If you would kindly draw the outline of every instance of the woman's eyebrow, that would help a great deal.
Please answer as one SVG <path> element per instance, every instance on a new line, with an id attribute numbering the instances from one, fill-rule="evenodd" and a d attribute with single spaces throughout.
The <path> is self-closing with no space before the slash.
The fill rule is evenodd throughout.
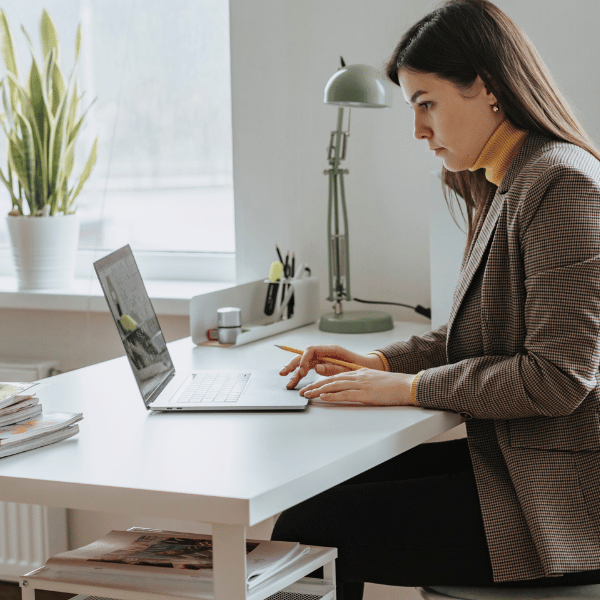
<path id="1" fill-rule="evenodd" d="M 418 90 L 412 95 L 409 102 L 414 104 L 420 95 L 428 93 L 426 91 L 422 90 Z"/>

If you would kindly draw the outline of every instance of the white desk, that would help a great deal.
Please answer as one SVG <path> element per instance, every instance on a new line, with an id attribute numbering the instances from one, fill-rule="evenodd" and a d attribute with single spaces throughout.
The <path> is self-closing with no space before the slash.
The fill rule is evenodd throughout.
<path id="1" fill-rule="evenodd" d="M 122 513 L 175 518 L 213 524 L 215 572 L 215 600 L 245 598 L 245 529 L 274 515 L 461 423 L 458 414 L 409 407 L 311 406 L 303 413 L 180 413 L 154 414 L 146 412 L 125 357 L 57 376 L 39 395 L 45 410 L 83 411 L 84 417 L 78 436 L 55 445 L 0 460 L 0 500 Z M 181 370 L 197 368 L 280 369 L 292 356 L 274 347 L 275 342 L 302 348 L 313 343 L 338 343 L 361 353 L 427 330 L 427 326 L 398 322 L 394 331 L 376 334 L 340 335 L 319 332 L 315 324 L 238 348 L 195 347 L 188 338 L 169 345 L 176 368 Z M 282 393 L 298 393 L 285 391 L 282 377 Z"/>

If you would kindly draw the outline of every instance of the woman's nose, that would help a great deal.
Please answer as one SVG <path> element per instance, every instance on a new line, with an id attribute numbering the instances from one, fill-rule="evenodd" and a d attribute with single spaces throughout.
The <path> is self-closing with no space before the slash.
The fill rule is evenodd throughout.
<path id="1" fill-rule="evenodd" d="M 417 115 L 415 115 L 414 128 L 414 136 L 417 140 L 429 138 L 431 134 L 431 130 L 424 124 L 421 118 Z"/>

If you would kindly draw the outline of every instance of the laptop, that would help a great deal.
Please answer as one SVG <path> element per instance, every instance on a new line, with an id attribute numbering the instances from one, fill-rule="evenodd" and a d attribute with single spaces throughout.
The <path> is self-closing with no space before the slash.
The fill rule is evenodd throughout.
<path id="1" fill-rule="evenodd" d="M 268 372 L 198 370 L 193 372 L 181 373 L 176 372 L 157 318 L 130 247 L 128 245 L 95 262 L 94 266 L 146 408 L 155 411 L 203 411 L 304 410 L 309 402 L 296 391 L 286 389 L 282 378 L 276 371 Z"/>

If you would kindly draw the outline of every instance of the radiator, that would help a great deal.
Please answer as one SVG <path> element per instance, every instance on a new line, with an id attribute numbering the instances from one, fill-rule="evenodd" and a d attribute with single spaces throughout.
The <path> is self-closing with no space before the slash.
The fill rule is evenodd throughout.
<path id="1" fill-rule="evenodd" d="M 66 509 L 35 505 L 0 502 L 0 580 L 18 580 L 19 576 L 44 565 L 46 561 L 50 556 L 67 550 L 67 530 Z"/>
<path id="2" fill-rule="evenodd" d="M 66 509 L 34 505 L 0 502 L 0 580 L 18 580 L 19 576 L 44 565 L 50 556 L 67 550 L 67 526 Z M 0 381 L 31 381 L 46 377 L 51 374 L 51 369 L 58 368 L 58 361 L 50 360 L 0 357 Z"/>

